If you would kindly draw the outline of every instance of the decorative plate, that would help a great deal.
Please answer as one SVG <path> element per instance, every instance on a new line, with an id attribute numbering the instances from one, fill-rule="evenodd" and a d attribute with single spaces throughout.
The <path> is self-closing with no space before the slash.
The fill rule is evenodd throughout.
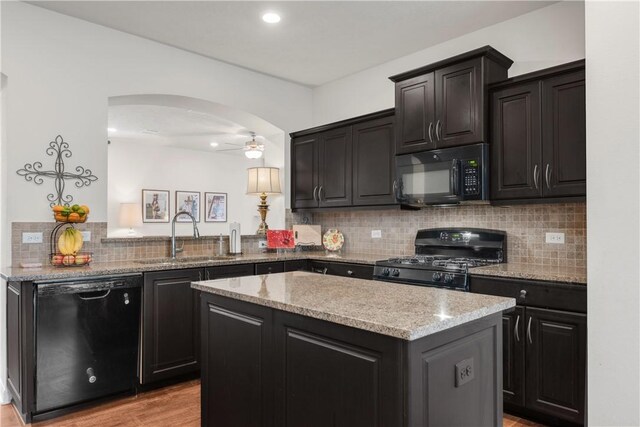
<path id="1" fill-rule="evenodd" d="M 342 233 L 336 229 L 329 229 L 323 236 L 323 246 L 329 251 L 337 251 L 341 249 L 344 243 L 344 237 Z"/>

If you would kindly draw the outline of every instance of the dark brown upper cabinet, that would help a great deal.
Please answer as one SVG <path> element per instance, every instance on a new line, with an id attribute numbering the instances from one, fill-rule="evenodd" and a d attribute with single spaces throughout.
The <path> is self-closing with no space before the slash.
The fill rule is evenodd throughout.
<path id="1" fill-rule="evenodd" d="M 586 134 L 584 61 L 577 61 L 568 64 L 517 77 L 492 86 L 490 90 L 491 136 L 491 180 L 492 200 L 503 201 L 566 200 L 571 197 L 586 196 Z"/>
<path id="2" fill-rule="evenodd" d="M 395 153 L 394 134 L 394 116 L 390 116 L 353 125 L 353 205 L 382 205 L 395 203 L 395 176 L 394 157 Z"/>
<path id="3" fill-rule="evenodd" d="M 292 133 L 291 153 L 292 175 L 292 208 L 324 208 L 395 204 L 394 183 L 394 157 L 395 153 L 394 110 L 391 109 L 315 128 Z"/>
<path id="4" fill-rule="evenodd" d="M 507 72 L 513 61 L 489 46 L 481 48 L 417 69 L 390 77 L 396 84 L 396 111 L 397 117 L 396 154 L 410 153 L 430 149 L 488 142 L 487 88 L 489 84 L 507 79 Z"/>

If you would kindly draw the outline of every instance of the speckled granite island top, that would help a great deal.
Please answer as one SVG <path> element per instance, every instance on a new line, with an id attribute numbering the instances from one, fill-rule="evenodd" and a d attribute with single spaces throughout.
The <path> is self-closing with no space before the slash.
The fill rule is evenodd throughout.
<path id="1" fill-rule="evenodd" d="M 503 264 L 474 268 L 470 270 L 471 275 L 476 275 L 522 279 L 567 283 L 587 285 L 587 276 L 585 267 L 549 266 L 534 264 L 526 264 L 504 263 Z"/>
<path id="2" fill-rule="evenodd" d="M 202 291 L 310 317 L 406 340 L 413 340 L 508 309 L 516 305 L 514 299 L 425 287 L 412 286 L 303 272 L 288 272 L 275 274 L 193 282 L 192 287 Z"/>

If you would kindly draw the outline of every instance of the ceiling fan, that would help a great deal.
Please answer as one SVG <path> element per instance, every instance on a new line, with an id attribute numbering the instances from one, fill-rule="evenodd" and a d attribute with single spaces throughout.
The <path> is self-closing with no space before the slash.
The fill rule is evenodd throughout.
<path id="1" fill-rule="evenodd" d="M 231 151 L 244 150 L 245 157 L 252 159 L 257 159 L 263 156 L 264 148 L 264 143 L 256 141 L 256 137 L 263 138 L 259 136 L 256 136 L 255 132 L 250 132 L 251 141 L 245 142 L 244 146 L 240 146 L 240 147 L 235 144 L 229 143 L 225 143 L 225 145 L 230 145 L 236 148 L 223 149 L 215 150 L 219 152 Z"/>

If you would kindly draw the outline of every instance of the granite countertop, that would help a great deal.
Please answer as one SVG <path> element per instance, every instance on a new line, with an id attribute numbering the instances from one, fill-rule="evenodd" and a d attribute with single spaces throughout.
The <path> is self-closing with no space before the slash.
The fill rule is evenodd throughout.
<path id="1" fill-rule="evenodd" d="M 305 272 L 288 272 L 275 274 L 193 282 L 192 287 L 202 291 L 356 328 L 407 340 L 413 340 L 514 307 L 515 299 L 440 289 L 334 276 L 328 276 Z"/>
<path id="2" fill-rule="evenodd" d="M 534 264 L 503 263 L 501 264 L 474 268 L 469 270 L 471 275 L 478 275 L 522 279 L 546 281 L 586 285 L 587 281 L 586 267 L 553 266 Z"/>
<path id="3" fill-rule="evenodd" d="M 255 263 L 286 260 L 308 259 L 325 261 L 344 262 L 373 265 L 376 260 L 387 259 L 386 255 L 381 255 L 350 253 L 343 253 L 335 254 L 323 252 L 302 252 L 268 253 L 252 254 L 233 256 L 227 256 L 223 258 L 209 257 L 179 257 L 179 262 L 166 263 L 166 259 L 151 260 L 108 262 L 93 262 L 89 266 L 75 267 L 55 267 L 45 263 L 41 268 L 6 267 L 0 272 L 0 276 L 8 281 L 27 281 L 48 280 L 118 274 L 139 273 L 143 272 L 228 265 L 247 263 Z"/>

